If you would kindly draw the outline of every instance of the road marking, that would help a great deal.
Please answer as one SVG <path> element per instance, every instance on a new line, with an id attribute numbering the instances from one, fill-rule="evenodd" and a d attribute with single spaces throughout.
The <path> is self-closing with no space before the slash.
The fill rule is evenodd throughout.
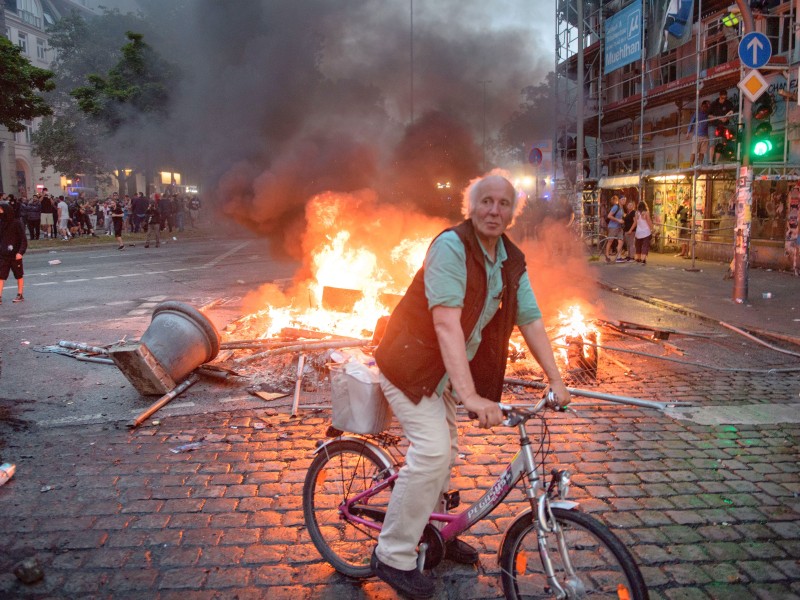
<path id="1" fill-rule="evenodd" d="M 187 402 L 175 403 L 170 403 L 167 410 L 172 409 L 189 408 L 195 406 L 195 403 L 191 401 L 185 401 Z M 131 409 L 131 414 L 137 414 L 141 412 L 141 409 Z"/>
<path id="2" fill-rule="evenodd" d="M 202 266 L 206 268 L 216 266 L 220 262 L 229 256 L 237 252 L 243 248 L 250 244 L 250 241 L 246 241 L 238 245 L 207 263 Z"/>
<path id="3" fill-rule="evenodd" d="M 113 306 L 132 303 L 136 301 L 132 300 L 122 300 L 120 301 L 114 301 L 106 303 L 105 305 L 109 306 Z"/>
<path id="4" fill-rule="evenodd" d="M 99 308 L 99 306 L 81 306 L 79 307 L 75 307 L 64 309 L 66 313 L 67 312 L 73 312 L 89 310 Z"/>
<path id="5" fill-rule="evenodd" d="M 128 274 L 121 274 L 120 277 L 127 277 L 140 276 L 143 274 L 141 273 L 130 273 Z"/>
<path id="6" fill-rule="evenodd" d="M 53 285 L 59 283 L 57 282 L 38 282 L 40 283 L 35 283 L 29 284 L 35 286 L 49 285 Z"/>
<path id="7" fill-rule="evenodd" d="M 247 395 L 244 395 L 240 396 L 235 396 L 223 398 L 219 400 L 220 403 L 224 403 L 237 402 L 248 399 L 251 396 Z"/>
<path id="8" fill-rule="evenodd" d="M 134 309 L 130 311 L 127 314 L 135 316 L 141 315 L 150 312 L 146 309 Z"/>
<path id="9" fill-rule="evenodd" d="M 180 268 L 176 269 L 170 269 L 169 272 L 178 272 L 190 270 L 189 268 Z"/>
<path id="10" fill-rule="evenodd" d="M 93 278 L 96 280 L 101 280 L 117 278 L 119 276 L 115 275 L 111 275 L 113 276 L 99 276 Z"/>
<path id="11" fill-rule="evenodd" d="M 76 279 L 64 280 L 63 283 L 67 283 L 82 282 L 88 281 L 90 280 L 86 278 L 82 278 L 80 279 Z"/>
<path id="12" fill-rule="evenodd" d="M 97 414 L 78 416 L 73 416 L 47 420 L 37 421 L 37 425 L 42 426 L 54 426 L 79 423 L 101 419 L 107 419 L 108 415 L 101 413 Z"/>

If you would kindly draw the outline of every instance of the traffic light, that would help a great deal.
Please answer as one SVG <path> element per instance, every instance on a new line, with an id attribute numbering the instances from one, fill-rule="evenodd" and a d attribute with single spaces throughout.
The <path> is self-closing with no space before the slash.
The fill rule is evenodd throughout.
<path id="1" fill-rule="evenodd" d="M 783 154 L 783 141 L 782 136 L 773 137 L 771 125 L 767 122 L 763 122 L 758 125 L 753 132 L 751 142 L 751 155 L 753 160 L 758 160 L 770 162 L 774 162 L 782 160 Z"/>

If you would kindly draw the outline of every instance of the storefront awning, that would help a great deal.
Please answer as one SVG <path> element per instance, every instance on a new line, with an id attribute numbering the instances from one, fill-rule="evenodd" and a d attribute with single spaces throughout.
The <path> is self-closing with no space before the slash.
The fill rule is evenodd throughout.
<path id="1" fill-rule="evenodd" d="M 630 187 L 638 187 L 640 182 L 640 178 L 639 174 L 629 174 L 625 175 L 604 176 L 599 179 L 598 183 L 598 187 L 602 189 L 614 189 Z"/>

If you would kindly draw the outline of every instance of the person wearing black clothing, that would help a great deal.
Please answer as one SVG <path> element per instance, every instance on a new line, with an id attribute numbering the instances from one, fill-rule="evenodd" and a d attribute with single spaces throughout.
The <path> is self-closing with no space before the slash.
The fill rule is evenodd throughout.
<path id="1" fill-rule="evenodd" d="M 24 217 L 28 229 L 30 240 L 39 240 L 41 233 L 41 206 L 39 200 L 34 197 L 23 205 L 21 213 Z"/>
<path id="2" fill-rule="evenodd" d="M 627 249 L 627 257 L 624 259 L 626 263 L 634 261 L 635 247 L 635 215 L 636 217 L 635 204 L 633 201 L 626 201 L 624 196 L 620 201 L 620 205 L 624 205 L 626 211 L 623 220 L 623 233 Z"/>
<path id="3" fill-rule="evenodd" d="M 156 247 L 160 247 L 160 232 L 162 220 L 162 216 L 160 210 L 160 202 L 151 202 L 146 210 L 147 235 L 144 247 L 149 248 L 151 237 L 155 237 L 155 243 Z"/>
<path id="4" fill-rule="evenodd" d="M 148 205 L 148 201 L 141 191 L 138 195 L 133 198 L 131 206 L 133 232 L 137 233 L 140 231 L 142 224 L 146 223 L 146 216 Z"/>
<path id="5" fill-rule="evenodd" d="M 721 152 L 717 147 L 721 144 L 725 144 L 726 140 L 725 135 L 723 130 L 729 126 L 730 117 L 735 113 L 734 105 L 727 99 L 727 90 L 720 90 L 718 98 L 711 103 L 708 111 L 709 127 L 709 148 L 715 149 L 712 153 L 712 163 L 716 163 L 716 160 Z"/>
<path id="6" fill-rule="evenodd" d="M 19 292 L 13 302 L 17 303 L 24 301 L 23 291 L 24 287 L 22 258 L 27 249 L 27 240 L 24 229 L 19 219 L 15 219 L 11 205 L 3 201 L 0 205 L 0 303 L 2 303 L 2 291 L 10 271 L 14 274 Z"/>
<path id="7" fill-rule="evenodd" d="M 111 217 L 114 229 L 114 234 L 119 245 L 117 250 L 124 250 L 124 245 L 122 237 L 124 211 L 120 202 L 112 200 L 111 203 Z"/>
<path id="8" fill-rule="evenodd" d="M 689 230 L 688 226 L 689 216 L 689 199 L 684 199 L 681 205 L 676 212 L 676 219 L 679 223 L 678 237 L 680 241 L 681 247 L 679 257 L 690 258 L 689 247 Z"/>
<path id="9" fill-rule="evenodd" d="M 45 194 L 42 197 L 40 204 L 40 227 L 44 234 L 45 239 L 52 237 L 54 222 L 53 211 L 54 205 L 49 195 Z"/>
<path id="10" fill-rule="evenodd" d="M 161 221 L 160 220 L 161 230 L 168 228 L 170 233 L 172 232 L 174 219 L 174 214 L 172 208 L 172 202 L 169 196 L 164 195 L 158 203 L 158 208 L 159 209 Z"/>

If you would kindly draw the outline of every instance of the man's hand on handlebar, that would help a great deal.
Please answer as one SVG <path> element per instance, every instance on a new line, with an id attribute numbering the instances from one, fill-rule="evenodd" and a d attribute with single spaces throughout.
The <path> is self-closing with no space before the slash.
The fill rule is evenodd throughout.
<path id="1" fill-rule="evenodd" d="M 462 400 L 462 404 L 468 412 L 474 414 L 479 423 L 479 427 L 489 428 L 499 424 L 503 421 L 504 417 L 498 403 L 491 401 L 476 394 Z"/>
<path id="2" fill-rule="evenodd" d="M 571 400 L 571 395 L 562 381 L 550 384 L 550 391 L 554 396 L 555 405 L 563 409 L 567 407 Z"/>

